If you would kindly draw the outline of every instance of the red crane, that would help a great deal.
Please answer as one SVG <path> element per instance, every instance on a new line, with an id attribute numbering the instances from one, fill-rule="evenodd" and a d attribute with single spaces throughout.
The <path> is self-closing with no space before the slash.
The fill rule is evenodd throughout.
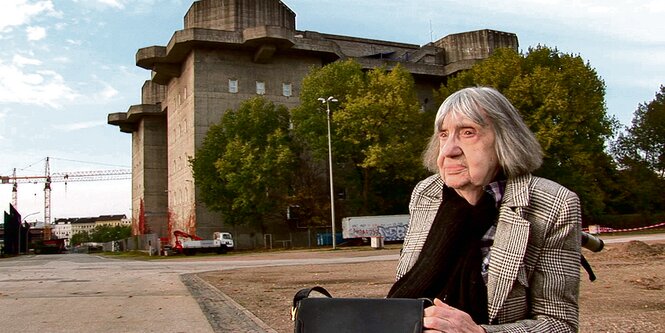
<path id="1" fill-rule="evenodd" d="M 50 170 L 49 157 L 46 157 L 45 164 L 45 171 L 44 175 L 26 176 L 17 176 L 15 168 L 12 176 L 0 176 L 0 184 L 12 184 L 12 205 L 17 209 L 18 199 L 18 183 L 28 183 L 45 182 L 44 193 L 44 222 L 46 227 L 49 226 L 51 218 L 51 183 L 58 182 L 64 182 L 66 184 L 72 181 L 95 181 L 112 180 L 131 179 L 131 169 L 126 169 L 104 170 L 88 171 L 60 172 L 51 174 Z"/>

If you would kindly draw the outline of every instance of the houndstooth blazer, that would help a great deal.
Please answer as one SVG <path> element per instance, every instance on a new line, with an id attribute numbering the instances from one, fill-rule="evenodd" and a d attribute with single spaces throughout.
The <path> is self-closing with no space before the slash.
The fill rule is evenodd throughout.
<path id="1" fill-rule="evenodd" d="M 550 180 L 528 175 L 508 180 L 500 208 L 495 237 L 491 252 L 487 286 L 488 296 L 488 312 L 491 325 L 482 325 L 487 332 L 575 332 L 578 328 L 578 303 L 580 272 L 580 239 L 581 217 L 579 200 L 576 194 Z M 442 200 L 443 179 L 437 174 L 420 182 L 414 189 L 409 206 L 411 217 L 397 269 L 398 280 L 412 267 L 418 257 Z"/>

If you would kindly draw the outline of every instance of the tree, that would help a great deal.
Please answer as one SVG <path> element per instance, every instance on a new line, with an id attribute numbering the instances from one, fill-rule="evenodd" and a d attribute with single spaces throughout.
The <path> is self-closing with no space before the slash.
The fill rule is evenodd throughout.
<path id="1" fill-rule="evenodd" d="M 328 155 L 327 136 L 327 125 L 325 108 L 317 98 L 333 96 L 338 100 L 338 103 L 330 103 L 333 114 L 351 97 L 357 95 L 364 82 L 362 69 L 359 64 L 352 60 L 333 62 L 321 68 L 313 68 L 303 80 L 300 95 L 300 105 L 291 111 L 292 121 L 294 125 L 293 130 L 295 136 L 314 160 L 322 161 L 327 159 Z M 337 152 L 339 141 L 333 140 L 335 146 L 333 150 Z M 333 125 L 333 136 L 336 137 L 335 129 Z"/>
<path id="2" fill-rule="evenodd" d="M 82 231 L 75 234 L 71 236 L 70 243 L 73 245 L 79 245 L 83 243 L 91 242 L 93 240 L 92 239 L 89 232 L 85 231 Z"/>
<path id="3" fill-rule="evenodd" d="M 242 103 L 238 110 L 229 110 L 225 112 L 219 124 L 211 126 L 195 156 L 191 161 L 195 181 L 200 190 L 200 197 L 210 210 L 222 213 L 225 223 L 232 225 L 241 225 L 250 224 L 262 228 L 266 219 L 287 207 L 288 190 L 297 160 L 289 134 L 289 111 L 283 106 L 277 106 L 261 97 L 257 97 Z"/>
<path id="4" fill-rule="evenodd" d="M 127 238 L 131 237 L 131 233 L 132 231 L 131 226 L 121 226 L 97 225 L 91 232 L 85 231 L 78 232 L 71 237 L 70 243 L 74 245 L 90 242 L 96 242 L 103 243 Z"/>
<path id="5" fill-rule="evenodd" d="M 131 226 L 116 226 L 104 225 L 96 226 L 90 234 L 90 241 L 103 243 L 128 238 L 131 236 Z"/>
<path id="6" fill-rule="evenodd" d="M 544 164 L 535 174 L 552 179 L 573 190 L 580 196 L 585 216 L 592 217 L 600 215 L 605 208 L 606 195 L 602 185 L 607 179 L 606 170 L 613 168 L 612 160 L 605 151 L 605 143 L 613 134 L 618 122 L 607 115 L 604 99 L 605 85 L 594 69 L 579 56 L 565 54 L 545 46 L 530 47 L 527 54 L 520 54 L 511 49 L 499 49 L 490 57 L 450 80 L 438 91 L 441 100 L 453 92 L 467 86 L 479 85 L 494 87 L 503 93 L 520 112 L 526 123 L 536 135 L 544 151 Z"/>
<path id="7" fill-rule="evenodd" d="M 665 86 L 661 85 L 660 91 L 656 93 L 655 99 L 648 103 L 644 104 L 640 104 L 634 114 L 631 127 L 626 129 L 626 134 L 620 134 L 613 148 L 616 157 L 619 163 L 625 167 L 637 163 L 642 163 L 661 177 L 665 177 Z"/>
<path id="8" fill-rule="evenodd" d="M 333 96 L 339 101 L 330 105 L 333 115 L 349 96 L 355 95 L 364 83 L 362 69 L 359 64 L 353 61 L 339 61 L 319 68 L 312 68 L 310 72 L 303 80 L 299 97 L 301 105 L 291 110 L 294 137 L 300 147 L 299 154 L 300 165 L 294 184 L 293 204 L 300 206 L 300 222 L 307 225 L 330 225 L 330 220 L 323 217 L 329 215 L 330 210 L 328 174 L 327 115 L 325 108 L 317 98 Z M 335 131 L 334 121 L 331 127 L 332 132 L 333 156 L 335 164 L 335 182 L 339 184 L 339 180 L 345 178 L 339 167 L 346 168 L 338 154 L 340 146 Z M 342 186 L 336 185 L 336 188 L 355 188 L 347 182 Z M 344 210 L 344 206 L 336 205 L 337 211 Z"/>
<path id="9" fill-rule="evenodd" d="M 420 154 L 430 133 L 429 127 L 416 96 L 413 78 L 400 64 L 391 70 L 376 68 L 365 73 L 353 59 L 330 64 L 319 69 L 315 69 L 304 79 L 300 95 L 301 105 L 292 111 L 294 133 L 312 155 L 313 161 L 321 163 L 327 160 L 326 114 L 318 101 L 319 97 L 335 96 L 340 102 L 331 104 L 333 156 L 335 168 L 335 187 L 346 197 L 345 206 L 352 214 L 363 213 L 380 213 L 393 207 L 380 207 L 381 198 L 376 196 L 377 185 L 398 187 L 405 181 L 409 190 L 424 173 L 420 160 Z M 407 201 L 402 197 L 402 207 L 405 213 Z M 377 181 L 389 180 L 381 184 Z"/>
<path id="10" fill-rule="evenodd" d="M 342 150 L 342 155 L 352 162 L 360 176 L 362 187 L 363 211 L 369 213 L 371 201 L 381 200 L 379 196 L 371 199 L 369 195 L 376 193 L 372 185 L 383 176 L 387 176 L 394 186 L 396 181 L 414 182 L 424 174 L 420 157 L 425 143 L 430 134 L 430 125 L 425 123 L 425 116 L 420 110 L 420 105 L 416 96 L 413 78 L 402 66 L 398 65 L 389 72 L 384 68 L 375 68 L 365 74 L 365 84 L 360 90 L 358 95 L 348 99 L 346 104 L 332 117 L 338 127 L 336 132 L 341 142 L 348 150 Z"/>
<path id="11" fill-rule="evenodd" d="M 626 129 L 625 133 L 621 133 L 613 144 L 612 149 L 615 158 L 620 166 L 619 179 L 623 185 L 616 192 L 614 196 L 619 213 L 636 213 L 647 215 L 665 210 L 665 199 L 661 193 L 665 185 L 665 86 L 661 85 L 660 91 L 656 93 L 655 99 L 648 103 L 640 104 L 634 114 L 631 127 Z"/>

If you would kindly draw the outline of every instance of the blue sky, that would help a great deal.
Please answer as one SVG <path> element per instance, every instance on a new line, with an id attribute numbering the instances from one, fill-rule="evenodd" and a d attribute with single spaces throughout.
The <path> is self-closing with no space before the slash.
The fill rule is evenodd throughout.
<path id="1" fill-rule="evenodd" d="M 140 48 L 155 45 L 166 45 L 174 31 L 183 29 L 183 17 L 192 2 L 183 0 L 1 0 L 0 5 L 0 159 L 0 176 L 10 175 L 15 167 L 18 175 L 44 175 L 44 158 L 51 157 L 51 172 L 129 168 L 131 164 L 131 136 L 106 123 L 107 113 L 126 112 L 129 106 L 140 102 L 140 89 L 144 81 L 150 78 L 150 72 L 135 66 L 135 53 Z M 297 15 L 297 29 L 417 44 L 422 45 L 449 34 L 480 29 L 492 29 L 516 33 L 522 50 L 540 44 L 558 48 L 561 52 L 578 54 L 592 65 L 606 84 L 608 113 L 627 126 L 638 104 L 651 101 L 665 80 L 665 22 L 665 1 L 576 1 L 568 0 L 504 1 L 390 0 L 376 1 L 342 0 L 283 0 Z M 54 183 L 52 193 L 52 218 L 114 214 L 131 214 L 131 185 L 129 180 L 117 181 Z M 35 212 L 28 220 L 43 220 L 43 184 L 19 184 L 19 207 L 24 216 Z M 0 184 L 0 210 L 7 210 L 11 195 L 11 185 Z"/>

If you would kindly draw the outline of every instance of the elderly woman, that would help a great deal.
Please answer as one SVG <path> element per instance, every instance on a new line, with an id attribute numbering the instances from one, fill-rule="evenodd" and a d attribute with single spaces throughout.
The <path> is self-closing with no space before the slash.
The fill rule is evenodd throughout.
<path id="1" fill-rule="evenodd" d="M 581 218 L 579 200 L 576 194 L 554 182 L 530 174 L 542 164 L 541 147 L 516 110 L 504 96 L 492 88 L 479 87 L 460 90 L 446 99 L 439 109 L 435 121 L 434 134 L 423 156 L 426 167 L 436 173 L 418 184 L 412 194 L 410 205 L 410 223 L 397 269 L 397 281 L 390 290 L 388 297 L 434 298 L 434 305 L 425 309 L 424 326 L 432 332 L 575 332 L 578 327 L 578 308 Z"/>

